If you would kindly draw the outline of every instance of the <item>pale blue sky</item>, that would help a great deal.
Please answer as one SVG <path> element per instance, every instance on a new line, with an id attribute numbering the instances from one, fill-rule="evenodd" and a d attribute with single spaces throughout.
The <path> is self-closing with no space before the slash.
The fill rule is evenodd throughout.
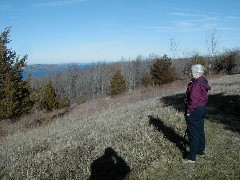
<path id="1" fill-rule="evenodd" d="M 28 54 L 28 64 L 45 63 L 81 63 L 103 61 L 120 61 L 122 57 L 129 59 L 134 59 L 137 55 L 141 55 L 145 57 L 153 53 L 159 55 L 167 54 L 168 56 L 174 56 L 170 49 L 170 38 L 177 45 L 178 53 L 176 57 L 187 56 L 193 52 L 198 52 L 203 55 L 208 53 L 206 40 L 208 35 L 216 28 L 218 39 L 218 51 L 239 47 L 240 37 L 240 0 L 133 0 L 0 0 L 0 29 L 2 33 L 5 28 L 11 26 L 10 39 L 13 41 L 8 45 L 21 56 Z"/>

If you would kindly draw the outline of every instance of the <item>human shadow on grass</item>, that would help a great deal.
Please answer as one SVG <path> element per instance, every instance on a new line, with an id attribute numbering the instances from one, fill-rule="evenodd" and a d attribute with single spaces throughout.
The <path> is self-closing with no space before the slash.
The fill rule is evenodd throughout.
<path id="1" fill-rule="evenodd" d="M 115 151 L 110 147 L 109 147 L 105 149 L 104 155 L 93 161 L 93 162 L 91 165 L 91 174 L 89 180 L 123 180 L 130 172 L 130 168 L 124 160 L 118 155 L 116 151 Z"/>
<path id="2" fill-rule="evenodd" d="M 183 138 L 182 136 L 181 136 L 175 132 L 172 128 L 165 125 L 163 121 L 158 117 L 154 117 L 150 115 L 148 116 L 149 120 L 149 125 L 152 125 L 157 128 L 158 131 L 163 133 L 164 137 L 170 141 L 171 142 L 175 144 L 178 149 L 182 152 L 183 158 L 185 158 L 187 154 L 186 146 L 188 143 L 185 136 L 186 136 L 186 132 Z"/>
<path id="3" fill-rule="evenodd" d="M 225 129 L 240 133 L 240 95 L 225 95 L 222 93 L 218 93 L 220 94 L 209 95 L 209 98 L 207 106 L 207 113 L 206 118 L 211 121 L 223 124 L 225 127 Z M 184 113 L 185 109 L 184 100 L 186 96 L 183 92 L 182 94 L 178 94 L 161 98 L 160 101 L 166 106 L 170 106 L 175 108 L 175 109 Z"/>

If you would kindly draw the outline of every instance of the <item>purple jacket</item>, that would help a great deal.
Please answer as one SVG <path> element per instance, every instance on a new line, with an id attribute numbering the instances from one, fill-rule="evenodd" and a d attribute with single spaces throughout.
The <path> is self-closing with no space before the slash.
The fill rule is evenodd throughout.
<path id="1" fill-rule="evenodd" d="M 192 80 L 188 85 L 186 93 L 187 97 L 186 102 L 186 114 L 191 114 L 196 108 L 200 106 L 204 106 L 207 104 L 208 100 L 208 90 L 211 90 L 211 88 L 208 83 L 207 79 L 203 76 L 202 76 L 197 79 Z"/>

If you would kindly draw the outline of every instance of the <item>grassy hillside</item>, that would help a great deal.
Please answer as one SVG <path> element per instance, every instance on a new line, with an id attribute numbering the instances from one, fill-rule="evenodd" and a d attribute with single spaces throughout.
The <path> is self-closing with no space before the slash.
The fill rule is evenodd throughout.
<path id="1" fill-rule="evenodd" d="M 29 117 L 16 123 L 0 122 L 0 131 L 2 135 L 0 142 L 0 179 L 95 179 L 100 176 L 107 180 L 111 177 L 131 179 L 240 179 L 240 121 L 239 117 L 240 97 L 240 74 L 209 79 L 212 89 L 209 96 L 209 109 L 206 121 L 206 135 L 207 141 L 206 158 L 197 160 L 196 165 L 185 165 L 181 163 L 184 151 L 183 138 L 186 127 L 183 112 L 183 99 L 187 82 L 179 82 L 153 89 L 138 90 L 119 97 L 100 99 L 80 105 L 66 115 L 50 123 L 33 128 L 29 128 Z"/>

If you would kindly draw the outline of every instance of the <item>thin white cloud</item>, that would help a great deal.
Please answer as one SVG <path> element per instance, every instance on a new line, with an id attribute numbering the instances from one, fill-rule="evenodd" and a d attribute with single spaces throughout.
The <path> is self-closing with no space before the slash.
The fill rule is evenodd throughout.
<path id="1" fill-rule="evenodd" d="M 141 28 L 148 29 L 164 29 L 168 27 L 156 26 L 145 26 Z"/>
<path id="2" fill-rule="evenodd" d="M 171 31 L 175 29 L 176 28 L 165 26 L 146 26 L 142 27 L 144 29 L 148 29 L 162 31 Z"/>
<path id="3" fill-rule="evenodd" d="M 27 10 L 27 9 L 23 7 L 19 8 L 20 7 L 15 7 L 14 5 L 10 4 L 6 4 L 4 5 L 0 5 L 0 13 L 2 11 L 6 11 L 10 12 L 10 11 L 14 12 L 18 12 L 21 11 L 22 12 Z"/>
<path id="4" fill-rule="evenodd" d="M 220 13 L 216 13 L 212 12 L 208 13 L 201 11 L 195 11 L 184 9 L 180 9 L 174 8 L 178 10 L 178 12 L 169 13 L 171 14 L 169 15 L 178 16 L 180 20 L 176 21 L 169 21 L 170 25 L 174 27 L 175 31 L 183 31 L 187 32 L 198 31 L 204 31 L 208 29 L 212 29 L 214 27 L 219 27 L 222 22 L 222 17 Z M 232 28 L 228 27 L 230 28 L 225 28 L 229 30 Z M 183 12 L 179 11 L 182 10 Z"/>
<path id="5" fill-rule="evenodd" d="M 171 16 L 175 16 L 179 18 L 176 20 L 168 21 L 167 26 L 157 26 L 159 25 L 153 26 L 146 26 L 142 28 L 162 32 L 188 32 L 205 31 L 211 29 L 216 28 L 220 30 L 237 30 L 234 28 L 230 27 L 226 24 L 223 24 L 223 18 L 231 20 L 235 20 L 238 19 L 238 16 L 229 16 L 225 15 L 225 17 L 221 14 L 223 13 L 211 12 L 198 11 L 187 9 L 183 9 L 171 7 L 172 10 L 173 8 L 175 12 L 167 13 Z"/>
<path id="6" fill-rule="evenodd" d="M 184 13 L 170 13 L 170 15 L 183 16 L 189 16 L 187 17 L 196 16 L 194 14 Z"/>
<path id="7" fill-rule="evenodd" d="M 35 4 L 33 5 L 39 7 L 54 6 L 52 7 L 56 6 L 60 6 L 67 5 L 79 2 L 84 2 L 89 0 L 56 0 L 58 1 L 54 1 L 42 3 Z"/>
<path id="8" fill-rule="evenodd" d="M 216 29 L 225 30 L 238 30 L 236 28 L 226 27 L 221 27 Z"/>
<path id="9" fill-rule="evenodd" d="M 179 15 L 185 15 L 189 16 L 187 15 L 194 16 L 209 14 L 216 15 L 220 15 L 220 13 L 216 12 L 208 12 L 203 10 L 199 10 L 193 9 L 195 10 L 191 9 L 187 9 L 174 7 L 168 7 L 171 9 L 177 10 L 176 16 L 179 12 Z M 175 13 L 174 11 L 173 15 Z M 181 13 L 182 12 L 184 13 Z"/>
<path id="10" fill-rule="evenodd" d="M 214 28 L 218 29 L 219 30 L 237 30 L 236 28 L 228 27 L 217 27 L 219 26 L 215 23 L 208 23 L 196 24 L 186 21 L 170 21 L 172 22 L 172 26 L 145 26 L 141 28 L 148 30 L 153 30 L 157 32 L 197 32 L 202 31 L 211 30 Z"/>
<path id="11" fill-rule="evenodd" d="M 204 19 L 202 20 L 209 21 L 217 21 L 222 19 L 214 16 L 204 16 Z"/>
<path id="12" fill-rule="evenodd" d="M 239 19 L 239 17 L 235 16 L 227 16 L 224 18 L 234 20 Z"/>
<path id="13" fill-rule="evenodd" d="M 9 6 L 7 5 L 0 5 L 0 11 L 5 11 L 9 10 Z"/>
<path id="14" fill-rule="evenodd" d="M 216 14 L 213 16 L 206 13 L 184 13 L 178 12 L 176 13 L 170 13 L 170 15 L 178 16 L 183 17 L 192 17 L 199 18 L 196 20 L 200 21 L 198 20 L 220 20 L 220 18 L 216 16 Z"/>
<path id="15" fill-rule="evenodd" d="M 193 27 L 196 25 L 194 23 L 187 21 L 171 21 L 173 22 L 179 27 Z"/>
<path id="16" fill-rule="evenodd" d="M 193 11 L 190 9 L 181 8 L 175 7 L 170 7 L 168 8 L 180 11 Z"/>
<path id="17" fill-rule="evenodd" d="M 218 12 L 208 12 L 201 10 L 186 9 L 173 7 L 170 7 L 170 9 L 174 9 L 174 12 L 170 13 L 169 14 L 173 16 L 177 16 L 185 18 L 189 18 L 194 17 L 199 19 L 199 21 L 202 20 L 210 20 L 214 21 L 217 20 L 221 20 L 222 17 L 221 16 L 222 14 Z"/>
<path id="18" fill-rule="evenodd" d="M 13 16 L 1 17 L 0 15 L 0 19 L 18 19 L 18 17 L 17 16 Z"/>

